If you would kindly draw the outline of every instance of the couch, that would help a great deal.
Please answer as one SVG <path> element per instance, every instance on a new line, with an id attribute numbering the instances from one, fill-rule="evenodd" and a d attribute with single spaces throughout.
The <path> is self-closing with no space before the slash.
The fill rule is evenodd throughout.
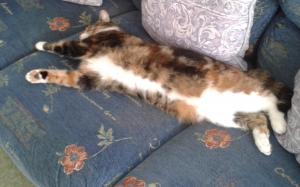
<path id="1" fill-rule="evenodd" d="M 4 0 L 0 4 L 0 145 L 18 168 L 35 186 L 48 187 L 60 186 L 80 187 L 119 186 L 117 187 L 193 186 L 300 186 L 300 168 L 294 156 L 281 147 L 274 135 L 271 135 L 273 150 L 271 157 L 261 154 L 255 146 L 251 134 L 233 129 L 225 129 L 206 122 L 191 126 L 180 124 L 173 118 L 135 98 L 105 91 L 80 91 L 49 85 L 30 85 L 24 78 L 27 71 L 37 68 L 49 68 L 72 69 L 78 62 L 35 51 L 34 44 L 40 40 L 52 41 L 78 38 L 79 33 L 88 25 L 95 21 L 100 9 L 106 9 L 112 17 L 113 21 L 122 27 L 125 31 L 149 41 L 153 41 L 145 31 L 141 23 L 140 0 L 104 0 L 101 7 L 84 6 L 56 0 Z M 300 42 L 299 13 L 300 7 L 296 0 L 258 0 L 256 7 L 254 24 L 251 33 L 250 43 L 254 48 L 254 55 L 249 63 L 252 67 L 259 66 L 269 70 L 274 77 L 293 88 L 293 77 L 300 66 L 299 59 Z"/>

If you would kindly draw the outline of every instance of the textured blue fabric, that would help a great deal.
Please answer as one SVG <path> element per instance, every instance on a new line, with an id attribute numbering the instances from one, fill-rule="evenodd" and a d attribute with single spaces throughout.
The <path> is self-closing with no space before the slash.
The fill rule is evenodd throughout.
<path id="1" fill-rule="evenodd" d="M 146 41 L 150 42 L 154 42 L 154 41 L 148 34 L 144 29 L 142 26 L 141 19 L 141 14 L 139 11 L 135 11 L 121 16 L 115 17 L 113 20 L 114 23 L 125 29 L 125 31 L 139 37 Z"/>
<path id="2" fill-rule="evenodd" d="M 254 45 L 255 44 L 256 44 L 258 40 L 263 33 L 266 28 L 275 14 L 279 7 L 279 5 L 277 0 L 257 0 L 255 10 L 254 20 L 251 32 L 250 40 L 250 44 Z"/>
<path id="3" fill-rule="evenodd" d="M 133 4 L 137 7 L 136 8 L 140 10 L 141 8 L 141 1 L 143 0 L 132 0 Z"/>
<path id="4" fill-rule="evenodd" d="M 238 130 L 230 129 L 223 129 L 207 123 L 203 123 L 188 128 L 168 142 L 155 152 L 136 168 L 129 173 L 123 180 L 119 182 L 120 186 L 125 186 L 133 183 L 133 181 L 143 182 L 148 185 L 157 186 L 217 186 L 239 186 L 243 187 L 266 186 L 299 186 L 300 182 L 300 167 L 297 163 L 293 155 L 286 152 L 275 140 L 274 136 L 271 136 L 273 148 L 273 152 L 271 156 L 264 156 L 255 146 L 252 137 Z M 214 128 L 224 131 L 230 135 L 232 140 L 226 148 L 210 149 L 206 146 L 207 140 L 203 137 L 205 133 Z"/>
<path id="5" fill-rule="evenodd" d="M 35 185 L 45 187 L 61 186 L 80 187 L 84 186 L 97 187 L 114 182 L 121 176 L 126 174 L 130 169 L 134 167 L 148 155 L 171 137 L 177 133 L 185 127 L 162 112 L 135 99 L 121 95 L 98 91 L 82 92 L 71 89 L 48 85 L 31 85 L 24 80 L 25 73 L 32 69 L 39 68 L 54 68 L 67 69 L 72 67 L 73 62 L 45 53 L 36 52 L 25 57 L 4 69 L 0 73 L 0 144 L 20 169 Z M 84 147 L 88 157 L 83 168 L 67 176 L 64 172 L 64 168 L 58 163 L 59 159 L 65 157 L 64 150 L 67 146 L 73 144 Z M 136 33 L 139 28 L 140 35 L 144 36 L 145 34 L 140 23 L 140 12 L 132 12 L 125 15 L 127 31 L 133 28 Z M 121 21 L 122 18 L 115 18 Z"/>
<path id="6" fill-rule="evenodd" d="M 284 12 L 287 17 L 295 24 L 300 28 L 300 1 L 298 0 L 279 0 L 281 7 L 281 8 Z"/>
<path id="7" fill-rule="evenodd" d="M 264 36 L 263 37 L 258 50 L 258 62 L 261 67 L 271 72 L 274 77 L 288 85 L 292 89 L 294 82 L 294 78 L 298 69 L 300 68 L 300 33 L 300 29 L 296 27 L 293 23 L 282 14 L 279 14 L 276 18 L 269 26 Z"/>
<path id="8" fill-rule="evenodd" d="M 0 69 L 10 64 L 33 51 L 34 43 L 40 40 L 47 40 L 52 41 L 60 39 L 80 31 L 83 30 L 86 25 L 98 18 L 98 13 L 100 9 L 107 9 L 112 16 L 121 14 L 130 10 L 136 9 L 130 0 L 105 0 L 101 7 L 84 6 L 71 3 L 64 2 L 61 0 L 53 0 L 49 1 L 43 0 L 18 0 L 14 1 L 10 0 L 3 0 L 0 5 Z M 54 18 L 63 18 L 62 26 L 57 27 L 50 27 L 49 23 L 54 23 Z M 65 24 L 71 24 L 69 25 L 63 25 Z"/>

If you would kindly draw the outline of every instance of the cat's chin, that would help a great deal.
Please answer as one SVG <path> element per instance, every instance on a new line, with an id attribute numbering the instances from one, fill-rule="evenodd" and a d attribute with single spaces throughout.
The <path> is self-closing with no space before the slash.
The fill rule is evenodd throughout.
<path id="1" fill-rule="evenodd" d="M 44 45 L 48 42 L 42 41 L 40 41 L 35 44 L 35 48 L 40 51 L 44 51 Z"/>

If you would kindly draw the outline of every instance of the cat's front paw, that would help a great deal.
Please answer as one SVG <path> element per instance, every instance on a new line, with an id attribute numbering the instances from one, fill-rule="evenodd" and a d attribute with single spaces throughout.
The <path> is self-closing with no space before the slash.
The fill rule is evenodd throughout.
<path id="1" fill-rule="evenodd" d="M 33 84 L 42 83 L 47 83 L 47 79 L 48 73 L 46 70 L 40 69 L 37 69 L 33 70 L 27 73 L 25 77 L 27 81 Z"/>
<path id="2" fill-rule="evenodd" d="M 44 49 L 45 51 L 44 46 L 47 42 L 43 41 L 40 41 L 35 44 L 35 48 L 40 51 L 44 51 Z"/>

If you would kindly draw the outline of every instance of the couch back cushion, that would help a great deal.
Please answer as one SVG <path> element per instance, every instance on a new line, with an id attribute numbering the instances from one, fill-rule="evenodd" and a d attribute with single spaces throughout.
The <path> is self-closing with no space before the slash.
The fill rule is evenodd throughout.
<path id="1" fill-rule="evenodd" d="M 281 13 L 276 16 L 268 27 L 263 36 L 259 44 L 257 52 L 257 62 L 260 67 L 269 71 L 275 79 L 279 80 L 292 89 L 294 85 L 294 79 L 297 72 L 300 67 L 300 52 L 300 35 L 299 28 L 289 19 L 282 13 Z"/>
<path id="2" fill-rule="evenodd" d="M 253 25 L 251 31 L 250 41 L 250 45 L 256 45 L 267 27 L 270 23 L 274 16 L 278 11 L 279 7 L 279 4 L 277 0 L 257 0 L 255 8 L 254 18 Z"/>
<path id="3" fill-rule="evenodd" d="M 137 7 L 136 8 L 140 10 L 141 8 L 141 1 L 143 0 L 132 0 L 133 4 Z"/>
<path id="4" fill-rule="evenodd" d="M 281 7 L 286 16 L 296 25 L 300 28 L 300 1 L 298 0 L 279 0 Z"/>
<path id="5" fill-rule="evenodd" d="M 157 41 L 166 44 L 193 50 L 212 57 L 243 69 L 246 69 L 246 64 L 242 59 L 246 50 L 248 49 L 250 32 L 252 26 L 254 10 L 256 0 L 228 0 L 222 1 L 212 0 L 208 1 L 186 0 L 142 0 L 142 16 L 143 26 L 152 37 Z"/>

